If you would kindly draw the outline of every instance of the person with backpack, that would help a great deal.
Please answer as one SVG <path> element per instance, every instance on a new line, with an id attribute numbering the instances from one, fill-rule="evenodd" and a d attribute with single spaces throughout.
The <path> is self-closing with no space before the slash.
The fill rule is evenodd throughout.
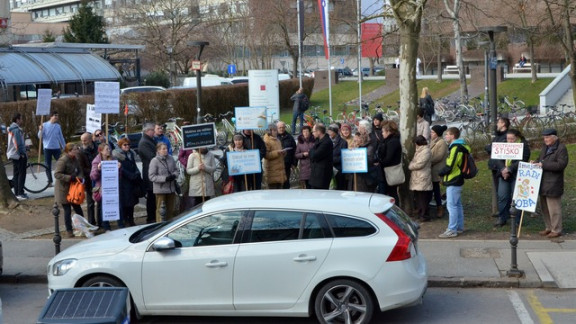
<path id="1" fill-rule="evenodd" d="M 464 218 L 463 207 L 461 199 L 462 187 L 464 184 L 464 175 L 462 169 L 470 160 L 470 155 L 471 149 L 460 136 L 460 132 L 458 128 L 454 127 L 449 127 L 445 133 L 444 137 L 449 146 L 449 153 L 444 167 L 439 173 L 442 178 L 442 183 L 446 186 L 447 208 L 449 215 L 449 222 L 448 227 L 445 232 L 439 235 L 440 238 L 450 238 L 457 237 L 459 233 L 462 233 L 464 229 Z M 473 173 L 471 170 L 467 170 L 467 173 Z"/>
<path id="2" fill-rule="evenodd" d="M 299 117 L 300 121 L 300 131 L 303 125 L 304 119 L 304 113 L 309 107 L 309 100 L 305 93 L 303 88 L 299 88 L 295 94 L 291 96 L 290 100 L 294 101 L 293 108 L 292 129 L 292 134 L 296 135 L 298 133 L 296 130 L 296 121 Z"/>
<path id="3" fill-rule="evenodd" d="M 420 108 L 424 110 L 424 119 L 430 124 L 432 124 L 432 117 L 435 113 L 435 107 L 434 109 L 435 104 L 434 101 L 429 93 L 429 91 L 428 87 L 424 87 L 422 90 L 419 101 Z"/>

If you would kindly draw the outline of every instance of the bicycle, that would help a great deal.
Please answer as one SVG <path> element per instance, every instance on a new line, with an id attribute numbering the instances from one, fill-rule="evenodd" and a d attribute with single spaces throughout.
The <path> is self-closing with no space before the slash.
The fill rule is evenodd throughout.
<path id="1" fill-rule="evenodd" d="M 184 142 L 183 137 L 183 133 L 181 128 L 178 124 L 178 120 L 179 121 L 184 119 L 180 117 L 172 117 L 165 123 L 165 127 L 166 135 L 169 139 L 173 150 L 173 154 L 178 154 L 178 153 Z"/>
<path id="2" fill-rule="evenodd" d="M 225 128 L 224 129 L 220 128 L 222 129 L 216 129 L 216 145 L 219 146 L 225 146 L 228 142 L 228 136 L 227 132 Z M 209 122 L 215 123 L 217 122 L 217 118 L 213 115 L 209 113 L 208 113 L 203 116 L 203 121 L 211 123 Z M 220 118 L 224 119 L 226 119 L 222 117 L 232 112 L 228 112 L 228 113 L 219 115 Z"/>
<path id="3" fill-rule="evenodd" d="M 527 111 L 525 116 L 520 118 L 514 113 L 521 111 L 524 108 L 520 108 L 516 110 L 511 110 L 511 113 L 515 114 L 510 120 L 511 127 L 522 131 L 522 134 L 527 138 L 534 138 L 539 137 L 541 133 L 544 125 L 542 120 L 538 117 L 531 114 Z"/>
<path id="4" fill-rule="evenodd" d="M 25 169 L 26 171 L 26 178 L 24 186 L 24 190 L 34 194 L 40 193 L 46 190 L 50 186 L 48 175 L 48 171 L 46 165 L 42 163 L 28 162 Z M 13 170 L 13 161 L 9 159 L 8 161 L 4 162 L 4 168 Z M 12 176 L 8 177 L 8 178 L 11 189 L 14 187 L 13 183 Z M 9 172 L 6 170 L 6 174 L 13 174 L 13 172 Z"/>
<path id="5" fill-rule="evenodd" d="M 557 106 L 544 106 L 547 110 L 546 116 L 542 118 L 543 128 L 552 128 L 556 129 L 559 137 L 563 137 L 567 134 L 568 126 L 566 120 L 566 115 L 563 111 L 565 106 L 568 105 L 563 105 L 561 112 Z"/>

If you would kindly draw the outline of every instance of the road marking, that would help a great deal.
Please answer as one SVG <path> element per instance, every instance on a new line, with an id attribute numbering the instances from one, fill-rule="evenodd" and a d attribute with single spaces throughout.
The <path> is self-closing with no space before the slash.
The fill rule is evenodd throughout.
<path id="1" fill-rule="evenodd" d="M 554 323 L 554 322 L 548 313 L 576 313 L 576 309 L 570 308 L 545 308 L 540 301 L 533 291 L 528 292 L 528 301 L 535 313 L 539 319 L 541 324 L 550 324 Z"/>
<path id="2" fill-rule="evenodd" d="M 515 291 L 509 290 L 508 293 L 509 298 L 519 319 L 522 324 L 532 324 L 534 323 L 529 313 L 517 292 Z"/>

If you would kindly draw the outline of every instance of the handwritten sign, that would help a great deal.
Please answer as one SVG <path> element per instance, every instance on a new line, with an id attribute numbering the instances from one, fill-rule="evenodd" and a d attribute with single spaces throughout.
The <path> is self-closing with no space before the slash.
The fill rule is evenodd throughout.
<path id="1" fill-rule="evenodd" d="M 101 161 L 101 179 L 102 201 L 101 200 L 102 208 L 102 217 L 104 221 L 112 221 L 120 219 L 119 204 L 119 180 L 118 161 L 113 160 L 111 161 Z"/>
<path id="2" fill-rule="evenodd" d="M 235 107 L 236 128 L 237 130 L 254 129 L 267 129 L 267 111 L 266 107 Z"/>
<path id="3" fill-rule="evenodd" d="M 45 115 L 49 115 L 50 113 L 50 107 L 51 103 L 52 91 L 51 89 L 38 89 L 36 112 L 37 117 L 38 116 Z"/>
<path id="4" fill-rule="evenodd" d="M 91 104 L 87 104 L 86 107 L 86 132 L 94 133 L 97 130 L 101 129 L 101 126 L 102 114 L 96 112 L 95 109 L 95 105 Z"/>
<path id="5" fill-rule="evenodd" d="M 366 148 L 357 148 L 353 149 L 341 149 L 342 169 L 342 173 L 368 173 L 368 167 L 367 152 Z"/>
<path id="6" fill-rule="evenodd" d="M 184 142 L 184 149 L 193 149 L 198 148 L 216 146 L 216 128 L 214 123 L 205 123 L 203 124 L 192 125 L 182 126 L 182 134 Z"/>
<path id="7" fill-rule="evenodd" d="M 239 152 L 233 151 L 227 152 L 227 161 L 229 173 L 230 176 L 258 173 L 262 173 L 261 166 L 261 159 L 259 150 L 255 149 L 256 150 L 252 150 L 240 151 Z"/>
<path id="8" fill-rule="evenodd" d="M 513 196 L 513 200 L 517 209 L 531 212 L 535 212 L 537 203 L 542 175 L 542 169 L 538 166 L 530 163 L 520 162 L 517 173 Z"/>
<path id="9" fill-rule="evenodd" d="M 99 113 L 109 114 L 107 113 L 115 114 L 119 114 L 120 104 L 120 89 L 119 82 L 95 82 L 95 111 Z"/>
<path id="10" fill-rule="evenodd" d="M 522 160 L 523 156 L 524 143 L 511 143 L 495 142 L 492 143 L 491 156 L 492 159 L 513 160 Z"/>

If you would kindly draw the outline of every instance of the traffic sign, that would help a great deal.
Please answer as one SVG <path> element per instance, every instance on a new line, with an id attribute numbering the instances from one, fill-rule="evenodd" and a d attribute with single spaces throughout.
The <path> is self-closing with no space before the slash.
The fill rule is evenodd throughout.
<path id="1" fill-rule="evenodd" d="M 197 60 L 193 60 L 192 62 L 191 60 L 191 69 L 193 70 L 197 70 L 197 71 L 201 70 L 201 61 Z"/>
<path id="2" fill-rule="evenodd" d="M 227 68 L 227 70 L 228 74 L 233 75 L 231 74 L 236 74 L 236 65 L 234 64 L 229 64 Z"/>

